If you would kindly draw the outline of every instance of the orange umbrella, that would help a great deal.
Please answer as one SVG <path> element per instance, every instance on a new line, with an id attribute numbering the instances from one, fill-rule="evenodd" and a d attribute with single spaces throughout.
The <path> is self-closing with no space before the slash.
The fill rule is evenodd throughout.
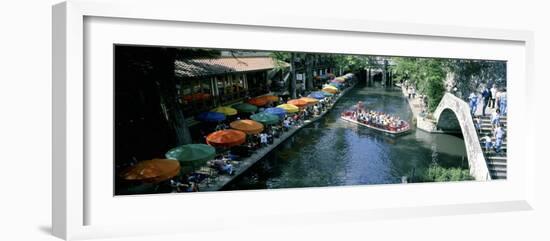
<path id="1" fill-rule="evenodd" d="M 263 98 L 267 100 L 269 103 L 269 101 L 274 102 L 279 101 L 279 97 L 274 95 L 268 95 L 260 97 Z"/>
<path id="2" fill-rule="evenodd" d="M 310 105 L 313 105 L 319 102 L 319 100 L 314 98 L 307 97 L 303 97 L 298 100 L 303 100 L 307 102 L 309 106 Z"/>
<path id="3" fill-rule="evenodd" d="M 268 102 L 269 101 L 265 98 L 259 97 L 255 97 L 257 98 L 253 98 L 247 101 L 250 104 L 257 106 L 265 106 Z"/>
<path id="4" fill-rule="evenodd" d="M 307 106 L 308 104 L 309 103 L 304 100 L 298 99 L 295 99 L 287 101 L 287 104 L 291 104 L 293 105 L 301 108 Z"/>
<path id="5" fill-rule="evenodd" d="M 226 129 L 228 130 L 222 130 L 214 132 L 208 135 L 206 139 L 207 144 L 217 147 L 230 147 L 239 145 L 245 142 L 246 135 L 245 132 L 238 130 Z"/>
<path id="6" fill-rule="evenodd" d="M 170 159 L 154 159 L 142 161 L 131 167 L 122 173 L 122 178 L 126 180 L 133 181 L 142 181 L 147 182 L 156 183 L 167 180 L 179 174 L 180 170 L 180 165 L 179 161 Z"/>
<path id="7" fill-rule="evenodd" d="M 257 134 L 263 131 L 264 130 L 264 126 L 260 123 L 253 120 L 245 119 L 243 120 L 237 120 L 230 123 L 230 127 L 234 129 L 242 131 L 248 134 Z"/>

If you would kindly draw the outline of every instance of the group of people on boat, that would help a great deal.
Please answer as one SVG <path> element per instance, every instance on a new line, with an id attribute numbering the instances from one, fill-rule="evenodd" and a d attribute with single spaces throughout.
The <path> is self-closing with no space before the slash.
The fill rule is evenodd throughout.
<path id="1" fill-rule="evenodd" d="M 399 132 L 404 131 L 409 129 L 409 124 L 398 116 L 393 116 L 383 112 L 365 109 L 362 102 L 358 102 L 358 104 L 352 110 L 343 112 L 342 117 L 348 118 L 356 121 L 363 124 L 385 130 L 392 132 Z"/>

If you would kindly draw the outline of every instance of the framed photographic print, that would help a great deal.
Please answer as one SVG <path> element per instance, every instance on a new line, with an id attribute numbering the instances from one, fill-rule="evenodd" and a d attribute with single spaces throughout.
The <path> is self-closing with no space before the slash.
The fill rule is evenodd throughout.
<path id="1" fill-rule="evenodd" d="M 534 157 L 530 108 L 520 108 L 528 102 L 532 68 L 532 33 L 526 31 L 483 29 L 383 22 L 359 22 L 346 19 L 306 19 L 295 16 L 265 15 L 259 18 L 219 15 L 206 16 L 190 11 L 183 15 L 176 10 L 193 6 L 171 1 L 150 3 L 68 1 L 53 7 L 54 140 L 53 155 L 53 229 L 55 235 L 67 239 L 159 233 L 188 232 L 231 227 L 254 219 L 254 225 L 316 223 L 371 219 L 489 212 L 531 209 Z"/>

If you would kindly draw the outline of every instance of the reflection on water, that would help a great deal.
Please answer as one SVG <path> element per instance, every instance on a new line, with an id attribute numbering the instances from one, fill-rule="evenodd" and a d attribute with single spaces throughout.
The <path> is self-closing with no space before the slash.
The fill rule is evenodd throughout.
<path id="1" fill-rule="evenodd" d="M 401 176 L 411 176 L 413 172 L 418 173 L 427 167 L 434 161 L 445 167 L 459 166 L 467 167 L 467 160 L 464 142 L 461 137 L 444 134 L 430 134 L 416 129 L 406 135 L 398 137 L 391 137 L 367 128 L 343 121 L 339 119 L 340 113 L 359 101 L 363 101 L 366 108 L 381 111 L 395 115 L 399 115 L 402 119 L 411 120 L 412 114 L 406 101 L 399 90 L 392 90 L 359 86 L 352 90 L 338 102 L 332 110 L 322 119 L 304 128 L 288 139 L 252 167 L 223 189 L 228 190 L 330 186 L 343 185 L 376 184 L 401 183 Z"/>

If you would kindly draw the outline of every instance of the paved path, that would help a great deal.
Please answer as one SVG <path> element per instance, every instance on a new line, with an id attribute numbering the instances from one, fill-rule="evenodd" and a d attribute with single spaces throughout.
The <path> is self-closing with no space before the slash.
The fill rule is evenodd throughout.
<path id="1" fill-rule="evenodd" d="M 408 98 L 408 94 L 406 88 L 403 86 L 401 86 L 403 94 L 407 100 L 413 114 L 413 122 L 415 122 L 417 128 L 431 133 L 431 132 L 435 132 L 437 131 L 435 122 L 434 121 L 421 115 L 422 111 L 422 106 L 421 99 L 417 94 L 415 98 Z"/>

